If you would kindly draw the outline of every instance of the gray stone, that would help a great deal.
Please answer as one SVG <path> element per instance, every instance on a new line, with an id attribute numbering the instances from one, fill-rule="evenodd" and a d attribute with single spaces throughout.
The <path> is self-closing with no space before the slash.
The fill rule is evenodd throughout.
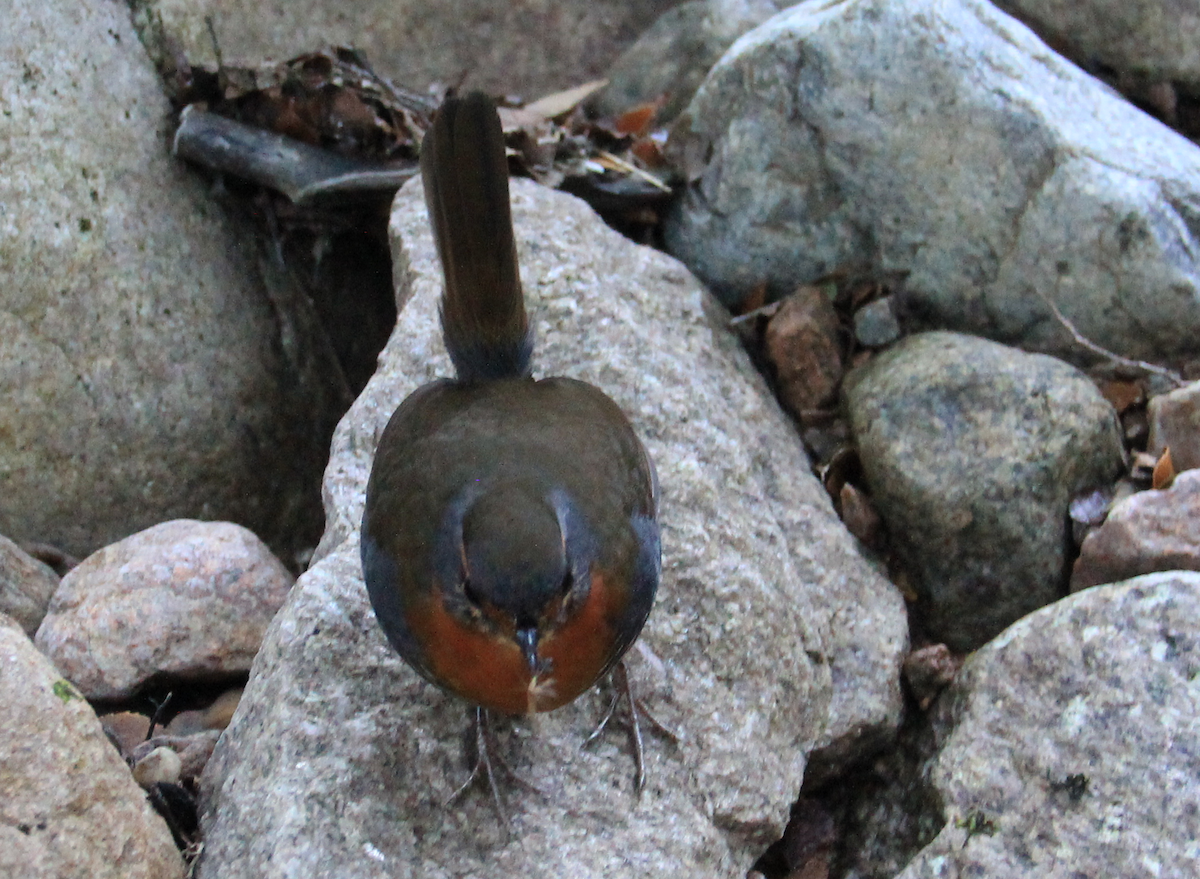
<path id="1" fill-rule="evenodd" d="M 1137 575 L 1170 570 L 1200 571 L 1200 470 L 1190 470 L 1180 474 L 1167 489 L 1139 492 L 1115 505 L 1102 525 L 1085 537 L 1072 573 L 1071 590 L 1076 591 L 1100 584 L 1121 581 Z"/>
<path id="2" fill-rule="evenodd" d="M 927 327 L 956 329 L 1072 358 L 1088 358 L 1043 301 L 1045 295 L 1084 336 L 1114 352 L 1145 359 L 1170 358 L 1200 349 L 1200 150 L 1049 50 L 1028 29 L 983 0 L 857 0 L 845 3 L 800 3 L 740 38 L 714 67 L 672 132 L 672 150 L 708 159 L 666 223 L 667 247 L 731 304 L 765 281 L 777 297 L 806 282 L 842 271 L 900 280 L 905 314 Z"/>
<path id="3" fill-rule="evenodd" d="M 997 0 L 996 5 L 1025 22 L 1045 39 L 1070 57 L 1083 63 L 1098 62 L 1121 73 L 1149 80 L 1171 80 L 1200 86 L 1200 7 L 1189 0 L 1052 0 Z"/>
<path id="4" fill-rule="evenodd" d="M 1149 430 L 1147 451 L 1157 458 L 1170 447 L 1172 463 L 1177 472 L 1200 467 L 1200 382 L 1195 382 L 1151 398 L 1147 407 Z"/>
<path id="5" fill-rule="evenodd" d="M 0 534 L 0 612 L 16 620 L 30 637 L 34 635 L 45 614 L 48 603 L 59 584 L 59 577 L 51 568 L 31 556 L 6 537 Z"/>
<path id="6" fill-rule="evenodd" d="M 161 18 L 166 30 L 192 63 L 215 67 L 216 58 L 205 18 L 212 17 L 217 41 L 226 63 L 280 61 L 330 44 L 352 46 L 365 51 L 374 68 L 401 86 L 421 92 L 431 83 L 460 84 L 496 93 L 519 93 L 530 99 L 601 77 L 611 61 L 663 12 L 680 0 L 524 0 L 502 3 L 491 0 L 303 0 L 139 0 L 133 5 Z"/>
<path id="7" fill-rule="evenodd" d="M 5 797 L 0 812 L 0 876 L 24 879 L 182 879 L 186 869 L 165 823 L 152 809 L 115 748 L 110 744 L 89 704 L 34 647 L 16 623 L 0 613 L 0 744 L 0 789 Z"/>
<path id="8" fill-rule="evenodd" d="M 974 337 L 939 331 L 910 336 L 847 376 L 844 387 L 851 425 L 871 494 L 920 597 L 921 614 L 933 637 L 960 651 L 976 649 L 1016 619 L 1064 595 L 1069 501 L 1082 490 L 1112 481 L 1123 466 L 1123 449 L 1115 412 L 1086 376 L 1067 364 L 1044 355 L 1028 354 Z"/>
<path id="9" fill-rule="evenodd" d="M 685 108 L 711 67 L 738 36 L 767 20 L 788 4 L 777 0 L 691 0 L 666 11 L 613 62 L 606 75 L 610 83 L 590 102 L 593 110 L 601 116 L 613 116 L 645 102 L 664 101 L 657 114 L 659 121 L 671 120 Z"/>
<path id="10" fill-rule="evenodd" d="M 269 621 L 282 604 L 293 582 L 292 576 L 253 533 L 235 524 L 177 520 L 155 526 L 94 553 L 64 577 L 35 639 L 38 646 L 89 699 L 127 698 L 157 674 L 195 680 L 227 677 L 248 671 Z"/>
<path id="11" fill-rule="evenodd" d="M 15 540 L 51 543 L 77 557 L 157 521 L 188 515 L 233 519 L 254 527 L 271 541 L 303 540 L 297 529 L 313 531 L 317 484 L 325 450 L 320 419 L 330 420 L 319 396 L 301 388 L 281 342 L 283 321 L 259 283 L 252 239 L 208 199 L 201 181 L 168 155 L 166 139 L 171 109 L 121 4 L 85 0 L 68 4 L 20 3 L 0 34 L 0 82 L 5 83 L 0 129 L 4 158 L 0 194 L 0 531 Z M 303 353 L 306 337 L 294 340 Z"/>
<path id="12" fill-rule="evenodd" d="M 858 829 L 841 843 L 847 877 L 880 879 L 959 876 L 1070 878 L 1088 876 L 1186 879 L 1200 872 L 1200 815 L 1196 807 L 1197 760 L 1200 753 L 1200 695 L 1195 682 L 1200 657 L 1200 573 L 1168 571 L 1081 592 L 1026 617 L 970 657 L 952 687 L 943 694 L 909 752 L 890 762 L 891 784 L 859 800 L 851 812 Z"/>
<path id="13" fill-rule="evenodd" d="M 862 560 L 809 468 L 797 438 L 707 294 L 672 258 L 622 239 L 575 199 L 514 179 L 513 202 L 522 272 L 536 335 L 535 372 L 569 374 L 598 384 L 626 409 L 657 465 L 663 493 L 664 574 L 655 609 L 628 661 L 635 688 L 656 718 L 678 734 L 677 742 L 647 728 L 648 787 L 640 799 L 633 794 L 633 763 L 623 731 L 611 728 L 596 747 L 580 747 L 609 702 L 605 685 L 557 712 L 498 722 L 499 752 L 519 775 L 548 791 L 545 799 L 502 779 L 513 835 L 508 837 L 482 789 L 445 805 L 465 776 L 469 707 L 424 682 L 388 648 L 370 609 L 361 580 L 358 531 L 368 470 L 379 433 L 395 406 L 416 386 L 451 371 L 436 325 L 441 282 L 417 180 L 399 191 L 392 216 L 398 297 L 404 306 L 378 372 L 337 429 L 325 485 L 327 529 L 315 559 L 269 630 L 242 701 L 204 774 L 204 879 L 271 876 L 480 875 L 565 876 L 742 876 L 783 827 L 812 750 L 841 745 L 856 758 L 894 732 L 901 708 L 897 676 L 908 642 L 902 598 Z"/>
<path id="14" fill-rule="evenodd" d="M 894 309 L 892 296 L 887 296 L 866 304 L 854 314 L 854 331 L 857 342 L 866 347 L 883 347 L 897 340 L 901 334 L 901 328 Z"/>

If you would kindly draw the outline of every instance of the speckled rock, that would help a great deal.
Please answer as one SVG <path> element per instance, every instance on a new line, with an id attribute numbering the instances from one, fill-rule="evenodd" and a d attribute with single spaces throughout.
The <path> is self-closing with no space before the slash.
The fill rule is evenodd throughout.
<path id="1" fill-rule="evenodd" d="M 504 3 L 482 0 L 272 0 L 140 0 L 136 5 L 160 16 L 168 34 L 177 40 L 190 62 L 215 66 L 214 47 L 204 20 L 212 16 L 217 41 L 226 63 L 285 59 L 329 44 L 352 46 L 365 51 L 374 68 L 401 86 L 421 92 L 430 82 L 464 85 L 497 93 L 521 93 L 528 99 L 601 77 L 608 64 L 660 14 L 680 0 L 510 0 Z"/>
<path id="2" fill-rule="evenodd" d="M 240 520 L 275 545 L 314 540 L 318 530 L 317 489 L 331 418 L 320 394 L 301 386 L 292 356 L 319 359 L 302 333 L 284 338 L 287 316 L 276 310 L 261 286 L 252 237 L 209 199 L 203 182 L 170 157 L 166 141 L 171 109 L 131 26 L 125 4 L 82 0 L 64 4 L 21 3 L 9 8 L 0 37 L 0 128 L 4 167 L 0 180 L 0 531 L 14 540 L 48 542 L 78 557 L 158 521 L 186 516 Z"/>
<path id="3" fill-rule="evenodd" d="M 737 37 L 761 23 L 789 4 L 778 0 L 689 0 L 665 12 L 618 57 L 606 73 L 609 84 L 589 104 L 598 115 L 614 115 L 646 102 L 663 101 L 657 113 L 659 120 L 672 120 L 687 104 L 712 66 Z"/>
<path id="4" fill-rule="evenodd" d="M 33 636 L 41 622 L 51 597 L 59 584 L 59 577 L 50 567 L 35 559 L 6 537 L 0 534 L 0 613 L 5 614 L 17 621 L 29 637 Z"/>
<path id="5" fill-rule="evenodd" d="M 1159 571 L 1184 570 L 1200 571 L 1200 469 L 1180 473 L 1168 489 L 1138 492 L 1115 505 L 1102 525 L 1085 537 L 1072 572 L 1071 590 L 1076 591 L 1100 584 L 1117 582 L 1135 576 Z"/>
<path id="6" fill-rule="evenodd" d="M 517 179 L 512 194 L 522 272 L 536 334 L 535 373 L 565 373 L 596 383 L 623 405 L 656 462 L 662 488 L 664 573 L 655 610 L 628 662 L 635 687 L 655 717 L 678 733 L 678 741 L 647 731 L 648 786 L 640 800 L 632 793 L 633 765 L 624 733 L 612 728 L 596 747 L 579 748 L 609 701 L 605 686 L 554 713 L 499 723 L 500 753 L 520 775 L 548 791 L 544 799 L 506 781 L 503 788 L 515 834 L 506 835 L 485 793 L 477 789 L 448 809 L 444 803 L 464 777 L 468 707 L 419 679 L 385 644 L 362 587 L 357 534 L 370 461 L 379 433 L 396 404 L 417 385 L 451 370 L 437 331 L 436 298 L 442 286 L 417 180 L 398 193 L 392 217 L 398 297 L 405 305 L 379 371 L 338 428 L 326 479 L 327 529 L 313 568 L 303 576 L 268 633 L 243 699 L 203 778 L 206 846 L 200 869 L 202 879 L 281 876 L 300 870 L 313 877 L 513 875 L 741 877 L 783 827 L 811 751 L 841 746 L 858 757 L 892 736 L 900 713 L 898 678 L 907 638 L 902 599 L 861 558 L 811 473 L 797 438 L 706 293 L 674 260 L 614 234 L 580 201 Z"/>
<path id="7" fill-rule="evenodd" d="M 997 0 L 996 5 L 1025 22 L 1049 42 L 1074 59 L 1083 63 L 1100 63 L 1120 73 L 1150 80 L 1173 80 L 1200 86 L 1200 8 L 1188 0 L 1042 0 Z"/>
<path id="8" fill-rule="evenodd" d="M 1148 403 L 1147 412 L 1149 424 L 1148 452 L 1157 457 L 1170 447 L 1172 463 L 1177 472 L 1200 467 L 1200 382 L 1193 382 L 1185 386 L 1154 397 Z"/>
<path id="9" fill-rule="evenodd" d="M 852 811 L 857 829 L 842 840 L 842 866 L 848 879 L 914 879 L 979 876 L 1000 879 L 1097 877 L 1186 879 L 1200 872 L 1200 814 L 1196 806 L 1196 768 L 1200 745 L 1200 695 L 1195 680 L 1200 658 L 1200 573 L 1167 571 L 1081 592 L 1028 616 L 970 657 L 952 687 L 943 694 L 909 751 L 890 759 L 891 785 L 869 790 Z"/>
<path id="10" fill-rule="evenodd" d="M 780 402 L 802 422 L 816 410 L 827 409 L 835 405 L 843 371 L 841 328 L 834 307 L 822 288 L 814 286 L 804 286 L 780 302 L 779 308 L 768 323 L 763 336 L 764 353 L 774 370 Z"/>
<path id="11" fill-rule="evenodd" d="M 1038 294 L 1048 297 L 1084 336 L 1112 351 L 1155 361 L 1200 351 L 1200 150 L 1055 54 L 1022 25 L 984 0 L 849 0 L 798 4 L 740 38 L 712 70 L 671 134 L 682 154 L 708 157 L 665 227 L 667 246 L 731 304 L 765 281 L 777 297 L 802 283 L 843 271 L 902 280 L 905 315 L 928 328 L 955 329 L 1071 358 L 1088 358 Z"/>
<path id="12" fill-rule="evenodd" d="M 152 809 L 115 748 L 110 744 L 89 704 L 34 647 L 16 623 L 0 613 L 0 757 L 0 876 L 24 879 L 182 879 L 186 870 L 165 823 Z"/>
<path id="13" fill-rule="evenodd" d="M 190 679 L 208 679 L 248 672 L 268 622 L 283 603 L 294 578 L 253 533 L 232 523 L 177 520 L 152 527 L 92 554 L 64 577 L 35 639 L 38 646 L 90 700 L 128 697 L 155 674 Z"/>
<path id="14" fill-rule="evenodd" d="M 1112 481 L 1122 467 L 1123 449 L 1115 413 L 1090 380 L 1075 368 L 1048 356 L 1028 354 L 973 337 L 943 331 L 912 335 L 846 377 L 844 387 L 851 426 L 872 496 L 920 597 L 920 609 L 931 636 L 960 651 L 976 649 L 1016 619 L 1064 595 L 1069 500 L 1081 491 Z"/>

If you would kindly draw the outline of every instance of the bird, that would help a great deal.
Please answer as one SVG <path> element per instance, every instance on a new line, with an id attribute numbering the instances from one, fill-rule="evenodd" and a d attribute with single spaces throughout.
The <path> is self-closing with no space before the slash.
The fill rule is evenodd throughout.
<path id="1" fill-rule="evenodd" d="M 570 703 L 609 673 L 639 636 L 651 611 L 661 573 L 657 475 L 646 449 L 619 405 L 593 384 L 564 376 L 533 378 L 534 341 L 521 284 L 509 196 L 508 168 L 501 124 L 494 102 L 481 93 L 446 97 L 421 143 L 420 161 L 426 204 L 445 281 L 440 307 L 442 335 L 456 375 L 421 385 L 396 407 L 380 437 L 368 480 L 360 537 L 362 570 L 373 611 L 391 647 L 427 681 L 483 710 L 516 716 L 550 711 Z"/>

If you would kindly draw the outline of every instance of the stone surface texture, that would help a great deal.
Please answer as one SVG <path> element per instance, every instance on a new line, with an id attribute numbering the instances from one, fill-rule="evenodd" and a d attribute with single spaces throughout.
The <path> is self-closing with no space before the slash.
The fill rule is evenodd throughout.
<path id="1" fill-rule="evenodd" d="M 14 879 L 182 879 L 186 869 L 165 823 L 151 808 L 123 760 L 107 738 L 89 704 L 36 649 L 14 621 L 0 613 L 0 739 L 0 875 Z"/>
<path id="2" fill-rule="evenodd" d="M 1085 537 L 1072 572 L 1071 590 L 1076 591 L 1100 584 L 1116 582 L 1155 571 L 1184 570 L 1200 571 L 1200 470 L 1190 470 L 1178 475 L 1170 488 L 1139 492 L 1115 505 L 1102 525 Z"/>
<path id="3" fill-rule="evenodd" d="M 294 578 L 253 533 L 232 523 L 178 520 L 160 524 L 94 553 L 64 577 L 35 639 L 38 646 L 89 699 L 128 698 L 157 674 L 200 681 L 248 672 L 267 625 L 284 601 Z"/>
<path id="4" fill-rule="evenodd" d="M 239 520 L 274 542 L 313 525 L 325 434 L 314 425 L 330 416 L 299 387 L 272 305 L 258 280 L 252 238 L 210 200 L 200 179 L 168 156 L 169 104 L 121 4 L 99 0 L 65 4 L 19 4 L 0 34 L 0 141 L 4 164 L 0 194 L 0 531 L 14 540 L 50 543 L 78 557 L 157 521 L 188 515 Z"/>
<path id="5" fill-rule="evenodd" d="M 861 798 L 853 811 L 860 830 L 842 840 L 841 867 L 853 879 L 960 877 L 1075 879 L 1085 876 L 1187 879 L 1200 871 L 1200 818 L 1196 805 L 1196 768 L 1200 753 L 1200 693 L 1195 684 L 1200 654 L 1200 573 L 1165 571 L 1081 592 L 1028 616 L 968 658 L 955 683 L 941 697 L 911 747 L 891 761 L 892 784 Z"/>
<path id="6" fill-rule="evenodd" d="M 609 63 L 663 12 L 679 0 L 511 0 L 502 4 L 486 0 L 286 0 L 138 0 L 135 6 L 158 17 L 192 63 L 215 67 L 214 44 L 204 20 L 210 16 L 225 63 L 279 61 L 332 44 L 352 46 L 364 51 L 373 67 L 402 87 L 421 92 L 434 81 L 503 94 L 519 93 L 528 100 L 602 76 Z"/>
<path id="7" fill-rule="evenodd" d="M 1083 372 L 1046 355 L 1029 354 L 975 337 L 938 331 L 910 336 L 849 374 L 844 382 L 846 404 L 864 472 L 874 500 L 919 595 L 921 615 L 932 636 L 959 651 L 976 649 L 1018 618 L 1064 595 L 1069 504 L 1077 493 L 1113 481 L 1123 465 L 1123 448 L 1114 410 Z"/>
<path id="8" fill-rule="evenodd" d="M 496 722 L 499 753 L 518 774 L 547 791 L 545 798 L 501 779 L 513 834 L 509 837 L 481 788 L 448 806 L 445 802 L 465 777 L 470 708 L 419 679 L 385 644 L 362 587 L 357 536 L 367 475 L 377 438 L 394 407 L 417 385 L 451 372 L 436 325 L 440 278 L 418 180 L 401 189 L 393 208 L 394 261 L 401 315 L 378 372 L 338 428 L 325 484 L 327 531 L 315 558 L 268 632 L 241 703 L 203 778 L 206 848 L 199 867 L 202 879 L 400 875 L 649 876 L 741 877 L 785 824 L 810 752 L 858 742 L 860 755 L 893 734 L 901 709 L 897 675 L 908 643 L 903 601 L 861 558 L 809 468 L 796 436 L 704 291 L 675 260 L 622 239 L 576 199 L 514 179 L 513 203 L 522 273 L 536 338 L 535 373 L 570 375 L 596 383 L 623 405 L 656 462 L 662 488 L 664 574 L 655 609 L 627 664 L 638 695 L 677 740 L 646 728 L 648 784 L 640 799 L 633 793 L 633 760 L 619 724 L 592 747 L 580 748 L 609 701 L 606 685 L 552 714 Z"/>
<path id="9" fill-rule="evenodd" d="M 703 159 L 665 228 L 667 247 L 731 304 L 765 282 L 777 297 L 799 284 L 840 272 L 877 277 L 901 288 L 905 315 L 914 325 L 959 330 L 1081 360 L 1088 357 L 1046 305 L 1047 298 L 1086 337 L 1112 351 L 1145 359 L 1174 358 L 1200 350 L 1200 150 L 1055 54 L 1022 25 L 984 0 L 849 0 L 799 3 L 741 37 L 712 70 L 672 132 L 672 149 Z"/>
<path id="10" fill-rule="evenodd" d="M 843 371 L 842 351 L 844 344 L 837 314 L 822 287 L 804 286 L 781 302 L 779 308 L 767 324 L 763 340 L 766 356 L 773 368 L 780 401 L 790 411 L 802 420 L 814 411 L 831 407 L 836 401 Z"/>
<path id="11" fill-rule="evenodd" d="M 1200 7 L 1188 0 L 1137 0 L 1131 3 L 1112 0 L 997 0 L 996 5 L 1026 23 L 1050 43 L 1074 59 L 1084 62 L 1099 62 L 1121 73 L 1148 80 L 1172 80 L 1200 87 Z"/>
<path id="12" fill-rule="evenodd" d="M 658 120 L 671 120 L 685 108 L 709 70 L 737 37 L 768 19 L 789 4 L 778 0 L 690 0 L 666 11 L 616 59 L 606 73 L 609 84 L 590 103 L 592 110 L 602 116 L 615 115 L 646 102 L 663 101 L 658 113 Z"/>
<path id="13" fill-rule="evenodd" d="M 1200 468 L 1200 382 L 1193 382 L 1185 386 L 1151 398 L 1147 407 L 1149 430 L 1147 451 L 1157 458 L 1169 447 L 1173 466 L 1177 472 Z"/>
<path id="14" fill-rule="evenodd" d="M 0 612 L 16 620 L 30 638 L 34 635 L 45 614 L 48 603 L 59 584 L 59 577 L 51 568 L 31 556 L 6 537 L 0 534 Z"/>

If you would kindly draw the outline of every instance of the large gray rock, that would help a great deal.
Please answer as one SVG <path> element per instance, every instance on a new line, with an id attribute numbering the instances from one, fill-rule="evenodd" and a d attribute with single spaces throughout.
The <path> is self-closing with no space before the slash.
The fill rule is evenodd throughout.
<path id="1" fill-rule="evenodd" d="M 44 616 L 51 598 L 59 584 L 59 577 L 51 568 L 26 553 L 8 538 L 0 534 L 0 612 L 13 618 L 31 638 L 35 634 Z"/>
<path id="2" fill-rule="evenodd" d="M 809 469 L 798 440 L 703 289 L 672 259 L 612 233 L 582 202 L 523 181 L 512 183 L 518 244 L 536 337 L 536 372 L 565 373 L 597 383 L 623 406 L 655 459 L 662 487 L 663 582 L 645 634 L 628 659 L 635 686 L 655 717 L 678 733 L 677 741 L 647 730 L 648 788 L 639 800 L 632 792 L 633 764 L 622 732 L 610 729 L 597 748 L 579 749 L 608 702 L 606 686 L 554 713 L 500 723 L 500 752 L 519 774 L 548 791 L 545 799 L 506 781 L 505 796 L 515 832 L 509 839 L 481 790 L 448 807 L 445 802 L 464 777 L 468 707 L 419 679 L 385 644 L 362 587 L 357 533 L 368 471 L 378 435 L 394 407 L 417 385 L 451 370 L 436 327 L 441 282 L 417 180 L 397 196 L 392 217 L 398 297 L 406 303 L 379 370 L 339 427 L 326 477 L 327 530 L 314 567 L 301 578 L 266 637 L 241 704 L 206 771 L 203 787 L 206 839 L 200 874 L 207 879 L 286 876 L 464 875 L 741 877 L 783 826 L 813 749 L 835 760 L 862 756 L 893 732 L 899 717 L 898 675 L 907 640 L 903 601 L 860 557 Z"/>
<path id="3" fill-rule="evenodd" d="M 938 877 L 1089 877 L 1187 879 L 1200 873 L 1200 814 L 1197 809 L 1197 756 L 1200 752 L 1200 691 L 1195 684 L 1200 657 L 1200 573 L 1167 571 L 1085 591 L 1031 614 L 971 656 L 908 752 L 890 760 L 891 785 L 871 790 L 851 811 L 856 829 L 842 843 L 844 875 L 856 879 L 918 879 Z"/>
<path id="4" fill-rule="evenodd" d="M 1080 63 L 1099 62 L 1121 73 L 1149 80 L 1172 80 L 1200 86 L 1200 7 L 1187 0 L 1043 0 L 996 0 L 996 5 L 1025 22 L 1049 42 Z"/>
<path id="5" fill-rule="evenodd" d="M 373 67 L 399 85 L 422 92 L 429 83 L 461 84 L 498 93 L 520 93 L 529 99 L 602 76 L 608 64 L 658 16 L 680 0 L 523 0 L 502 3 L 486 0 L 272 0 L 140 0 L 136 5 L 159 17 L 191 63 L 216 64 L 212 38 L 205 20 L 211 16 L 218 45 L 226 62 L 278 61 L 334 43 L 364 49 Z"/>
<path id="6" fill-rule="evenodd" d="M 844 389 L 851 427 L 874 500 L 920 597 L 921 616 L 933 636 L 962 651 L 977 648 L 1020 617 L 1064 595 L 1069 504 L 1078 492 L 1111 482 L 1122 468 L 1123 449 L 1115 412 L 1086 376 L 1067 364 L 1044 355 L 1029 354 L 973 337 L 938 331 L 911 336 L 847 376 Z"/>
<path id="7" fill-rule="evenodd" d="M 168 155 L 166 133 L 171 110 L 121 5 L 95 0 L 67 4 L 19 4 L 0 34 L 0 82 L 5 83 L 0 135 L 4 158 L 0 197 L 0 531 L 15 540 L 52 543 L 78 557 L 154 522 L 185 515 L 229 518 L 250 525 L 274 543 L 301 539 L 296 530 L 314 523 L 316 483 L 323 459 L 320 394 L 305 398 L 281 343 L 280 317 L 258 281 L 251 236 L 235 227 L 205 194 L 202 183 Z M 306 338 L 294 339 L 303 357 Z"/>
<path id="8" fill-rule="evenodd" d="M 12 619 L 0 614 L 0 757 L 0 786 L 4 799 L 0 814 L 0 876 L 24 879 L 182 879 L 186 869 L 165 822 L 151 808 L 123 760 L 106 737 L 90 705 L 37 650 Z"/>
<path id="9" fill-rule="evenodd" d="M 293 577 L 252 532 L 231 523 L 176 520 L 149 528 L 94 553 L 66 575 L 53 598 L 35 639 L 40 650 L 90 699 L 127 698 L 158 674 L 193 680 L 209 680 L 248 672 L 266 628 L 293 584 Z"/>
<path id="10" fill-rule="evenodd" d="M 605 75 L 610 82 L 589 104 L 600 115 L 615 115 L 644 102 L 663 101 L 656 117 L 660 120 L 672 120 L 688 103 L 712 66 L 737 37 L 763 22 L 789 3 L 778 0 L 690 0 L 667 11 L 615 60 Z"/>
<path id="11" fill-rule="evenodd" d="M 1113 351 L 1141 358 L 1167 358 L 1200 349 L 1200 148 L 1140 112 L 1047 48 L 1027 29 L 983 0 L 851 0 L 839 3 L 801 3 L 743 36 L 715 66 L 672 133 L 683 155 L 708 158 L 667 224 L 667 246 L 729 303 L 766 281 L 776 295 L 835 272 L 875 275 L 901 286 L 907 316 L 927 326 L 960 330 L 1076 358 L 1086 356 L 1040 298 L 1046 295 L 1083 335 Z"/>

